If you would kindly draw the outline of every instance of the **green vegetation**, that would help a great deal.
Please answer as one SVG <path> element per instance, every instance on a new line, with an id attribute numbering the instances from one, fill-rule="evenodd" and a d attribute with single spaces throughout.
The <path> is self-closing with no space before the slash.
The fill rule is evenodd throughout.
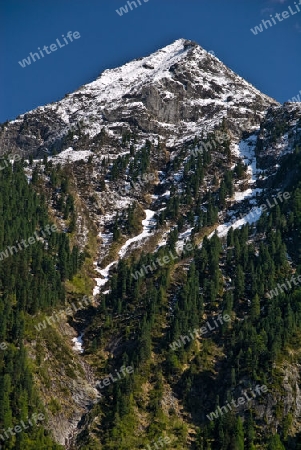
<path id="1" fill-rule="evenodd" d="M 267 294 L 277 283 L 283 283 L 293 272 L 285 253 L 292 248 L 297 277 L 301 272 L 299 256 L 300 244 L 301 196 L 301 182 L 293 179 L 289 189 L 291 198 L 264 213 L 254 228 L 248 225 L 236 230 L 231 230 L 223 241 L 215 235 L 209 240 L 205 236 L 201 250 L 196 247 L 191 253 L 161 267 L 157 264 L 146 275 L 142 269 L 175 249 L 179 229 L 173 228 L 167 245 L 154 254 L 141 254 L 138 260 L 132 258 L 121 260 L 111 279 L 111 293 L 101 297 L 99 310 L 87 333 L 90 339 L 89 358 L 101 374 L 112 373 L 122 365 L 131 365 L 135 368 L 134 375 L 109 387 L 104 399 L 91 411 L 88 428 L 79 435 L 78 440 L 88 450 L 96 439 L 104 450 L 142 448 L 166 434 L 172 441 L 171 448 L 189 448 L 195 450 L 264 450 L 276 449 L 297 450 L 300 437 L 294 434 L 293 409 L 286 416 L 283 401 L 283 369 L 291 364 L 299 364 L 301 359 L 299 345 L 301 334 L 301 288 L 297 286 L 270 299 Z M 210 422 L 205 415 L 257 384 L 265 384 L 269 391 L 244 410 L 234 410 Z M 192 339 L 174 350 L 169 346 L 195 328 L 200 328 L 208 319 L 216 317 L 219 313 L 231 315 L 231 322 L 224 324 L 203 337 Z M 279 422 L 277 433 L 264 422 L 259 409 L 262 404 L 265 409 L 271 400 L 277 405 L 270 410 Z M 164 216 L 176 219 L 181 216 L 180 211 L 182 200 L 172 192 Z M 223 189 L 225 194 L 212 196 L 211 205 L 231 194 L 233 174 L 225 172 Z M 108 358 L 101 350 L 118 341 L 118 352 Z M 294 167 L 298 168 L 297 180 L 301 178 L 301 154 L 294 152 L 291 157 L 295 159 Z M 196 228 L 202 233 L 209 221 L 203 220 Z M 142 276 L 131 276 L 142 270 Z"/>
<path id="2" fill-rule="evenodd" d="M 0 312 L 0 339 L 8 344 L 7 350 L 0 352 L 0 432 L 17 425 L 22 421 L 26 422 L 28 417 L 35 413 L 46 413 L 44 406 L 38 396 L 33 379 L 33 365 L 28 358 L 26 329 L 31 328 L 33 315 L 43 311 L 47 311 L 64 304 L 65 298 L 65 290 L 62 282 L 73 276 L 80 266 L 80 259 L 77 247 L 70 248 L 68 236 L 63 233 L 55 232 L 25 249 L 21 250 L 0 262 L 0 293 L 1 297 Z M 46 225 L 51 223 L 43 195 L 38 195 L 26 179 L 21 163 L 15 163 L 13 167 L 9 164 L 0 173 L 0 246 L 1 250 L 31 236 Z M 53 443 L 51 436 L 45 427 L 45 422 L 12 436 L 1 444 L 3 449 L 26 450 L 47 448 L 55 450 L 62 447 Z"/>
<path id="3" fill-rule="evenodd" d="M 147 173 L 154 173 L 156 159 L 167 159 L 165 178 L 181 169 L 178 186 L 171 177 L 165 186 L 153 185 L 154 193 L 159 197 L 168 191 L 156 216 L 158 235 L 153 236 L 154 242 L 163 229 L 170 230 L 166 245 L 148 254 L 141 245 L 129 258 L 119 260 L 110 277 L 110 289 L 106 295 L 100 294 L 97 308 L 86 311 L 87 316 L 80 319 L 86 324 L 84 361 L 90 365 L 98 379 L 114 374 L 123 366 L 133 366 L 132 374 L 106 386 L 99 401 L 84 415 L 74 448 L 86 450 L 140 450 L 152 445 L 162 437 L 168 437 L 171 443 L 165 447 L 175 450 L 300 450 L 301 437 L 296 418 L 296 404 L 287 400 L 298 395 L 298 371 L 301 361 L 301 289 L 299 285 L 272 297 L 268 294 L 276 285 L 301 274 L 301 157 L 300 146 L 284 158 L 279 174 L 270 183 L 272 189 L 283 187 L 292 194 L 288 200 L 269 209 L 254 226 L 246 225 L 236 230 L 230 229 L 226 238 L 208 237 L 233 197 L 235 183 L 242 185 L 247 175 L 245 165 L 231 157 L 230 140 L 211 150 L 186 154 L 201 144 L 197 137 L 174 158 L 170 158 L 164 144 L 159 142 L 157 146 L 148 141 L 139 149 L 135 148 L 136 136 L 124 131 L 120 148 L 129 148 L 129 154 L 101 162 L 100 176 L 95 183 L 101 193 L 106 190 L 105 181 L 137 180 Z M 6 342 L 9 349 L 0 352 L 0 431 L 13 427 L 36 411 L 71 418 L 74 411 L 68 401 L 70 390 L 67 382 L 85 378 L 87 366 L 74 363 L 74 354 L 55 327 L 36 333 L 33 327 L 55 309 L 63 309 L 69 295 L 79 297 L 91 289 L 93 253 L 97 247 L 96 237 L 91 232 L 83 254 L 76 245 L 77 197 L 73 184 L 74 180 L 70 167 L 54 166 L 45 158 L 42 166 L 34 168 L 32 183 L 27 182 L 21 163 L 9 164 L 0 174 L 0 250 L 13 245 L 16 240 L 26 239 L 54 220 L 67 225 L 64 229 L 0 262 L 0 342 Z M 113 236 L 113 243 L 103 265 L 115 258 L 126 238 L 140 233 L 146 205 L 136 198 L 108 227 Z M 58 449 L 44 422 L 2 442 L 3 449 Z M 243 408 L 235 408 L 211 421 L 206 415 L 257 385 L 267 385 L 269 391 Z M 192 228 L 191 249 L 174 258 L 179 234 Z M 191 331 L 205 326 L 206 322 L 227 314 L 231 319 L 199 336 L 191 336 Z M 281 119 L 268 131 L 271 142 L 275 142 L 286 129 Z M 96 205 L 99 197 L 87 189 L 86 197 L 90 205 Z M 99 136 L 99 149 L 107 138 L 103 130 Z M 205 143 L 210 146 L 215 136 L 210 134 Z M 89 186 L 89 177 L 83 177 L 82 186 Z M 47 201 L 52 207 L 53 218 L 49 217 Z M 166 258 L 168 262 L 161 265 L 155 261 Z"/>

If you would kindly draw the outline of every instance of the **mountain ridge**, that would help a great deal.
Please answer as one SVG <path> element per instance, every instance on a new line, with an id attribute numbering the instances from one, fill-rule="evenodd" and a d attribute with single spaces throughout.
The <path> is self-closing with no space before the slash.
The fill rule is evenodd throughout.
<path id="1" fill-rule="evenodd" d="M 165 140 L 168 148 L 182 143 L 185 138 L 194 132 L 198 134 L 198 127 L 204 127 L 204 122 L 213 119 L 210 131 L 224 118 L 233 115 L 233 134 L 254 114 L 257 124 L 268 107 L 278 104 L 237 75 L 216 58 L 191 41 L 180 39 L 154 53 L 141 59 L 132 61 L 114 69 L 107 69 L 94 81 L 81 87 L 58 102 L 37 108 L 20 116 L 9 124 L 13 129 L 13 141 L 5 125 L 0 138 L 3 149 L 9 143 L 14 146 L 14 151 L 26 150 L 26 143 L 31 145 L 40 157 L 45 150 L 51 153 L 54 144 L 59 149 L 64 149 L 61 144 L 68 131 L 84 121 L 90 124 L 84 132 L 90 140 L 96 137 L 103 128 L 114 138 L 121 139 L 122 132 L 136 127 L 141 135 L 141 139 L 145 139 L 145 135 L 159 134 Z M 22 140 L 24 122 L 28 122 L 26 137 Z M 176 134 L 176 138 L 169 138 L 170 133 Z M 32 130 L 33 136 L 28 132 L 28 128 Z M 20 141 L 16 142 L 17 133 Z M 37 121 L 43 122 L 40 127 Z"/>

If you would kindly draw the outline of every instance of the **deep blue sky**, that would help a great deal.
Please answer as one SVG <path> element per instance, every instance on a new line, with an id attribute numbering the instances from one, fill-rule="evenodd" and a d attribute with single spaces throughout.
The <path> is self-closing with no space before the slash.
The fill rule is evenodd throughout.
<path id="1" fill-rule="evenodd" d="M 135 58 L 147 55 L 181 37 L 196 41 L 207 50 L 211 50 L 228 66 L 265 93 L 283 103 L 301 90 L 301 12 L 294 15 L 255 36 L 249 30 L 265 19 L 269 19 L 269 14 L 283 13 L 290 5 L 295 12 L 294 0 L 150 0 L 132 11 L 120 17 L 115 10 L 126 4 L 126 0 L 0 0 L 0 38 L 2 44 L 0 48 L 0 123 L 41 105 L 55 101 L 84 84 L 93 80 L 105 69 L 115 67 Z M 58 37 L 63 44 L 62 34 L 66 35 L 68 31 L 79 31 L 81 38 L 22 69 L 18 62 L 39 48 L 54 43 Z"/>

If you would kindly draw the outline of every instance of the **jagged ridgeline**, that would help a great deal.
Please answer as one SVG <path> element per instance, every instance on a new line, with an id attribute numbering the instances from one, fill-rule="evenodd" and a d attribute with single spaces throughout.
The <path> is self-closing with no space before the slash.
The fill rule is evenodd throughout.
<path id="1" fill-rule="evenodd" d="M 0 349 L 0 445 L 2 449 L 26 450 L 39 449 L 50 449 L 57 450 L 64 448 L 55 443 L 47 429 L 47 412 L 36 391 L 34 381 L 34 365 L 28 356 L 31 344 L 27 342 L 26 327 L 32 328 L 33 315 L 64 304 L 65 290 L 62 281 L 72 276 L 79 267 L 77 252 L 70 250 L 68 235 L 48 226 L 55 225 L 49 217 L 46 204 L 42 195 L 38 195 L 32 184 L 28 183 L 21 162 L 15 162 L 13 166 L 6 161 L 4 165 L 2 160 L 0 175 L 0 297 L 0 341 L 6 348 Z M 28 420 L 35 412 L 45 415 L 45 420 L 28 425 Z M 26 427 L 22 432 L 8 432 L 23 422 Z"/>

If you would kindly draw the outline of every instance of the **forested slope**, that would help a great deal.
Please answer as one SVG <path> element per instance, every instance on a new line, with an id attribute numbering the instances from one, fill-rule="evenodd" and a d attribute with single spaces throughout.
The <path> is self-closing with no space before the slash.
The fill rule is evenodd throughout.
<path id="1" fill-rule="evenodd" d="M 80 261 L 76 247 L 70 248 L 68 236 L 60 231 L 52 232 L 47 225 L 54 225 L 49 216 L 45 199 L 37 193 L 26 177 L 21 163 L 15 163 L 13 167 L 8 163 L 0 173 L 0 238 L 1 258 L 0 267 L 1 313 L 0 340 L 7 345 L 5 351 L 0 351 L 0 428 L 1 448 L 22 450 L 42 448 L 56 449 L 63 448 L 53 442 L 47 428 L 47 411 L 37 392 L 34 381 L 36 367 L 41 363 L 37 359 L 34 363 L 28 357 L 28 329 L 32 330 L 34 314 L 61 306 L 65 303 L 65 288 L 61 281 L 73 276 L 79 267 Z M 45 419 L 28 427 L 28 419 L 35 413 L 42 413 Z M 23 421 L 27 429 L 22 432 L 8 432 L 5 436 L 4 431 L 19 425 Z M 25 245 L 21 244 L 22 238 Z"/>

